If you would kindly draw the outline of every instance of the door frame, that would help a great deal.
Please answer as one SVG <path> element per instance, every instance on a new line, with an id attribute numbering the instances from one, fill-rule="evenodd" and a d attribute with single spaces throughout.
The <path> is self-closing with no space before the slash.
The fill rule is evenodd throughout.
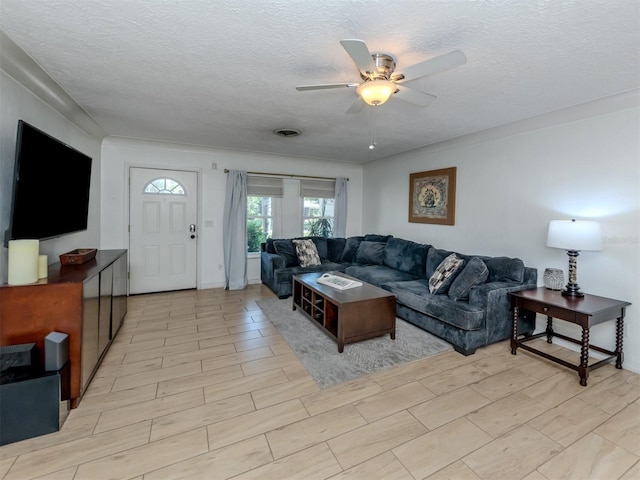
<path id="1" fill-rule="evenodd" d="M 175 165 L 171 164 L 151 164 L 126 162 L 124 165 L 123 180 L 125 197 L 123 217 L 126 221 L 123 230 L 123 245 L 127 246 L 128 251 L 130 251 L 130 234 L 129 230 L 130 220 L 130 177 L 132 168 L 164 170 L 167 171 L 179 171 L 192 172 L 196 173 L 197 179 L 196 212 L 196 216 L 198 227 L 196 241 L 196 289 L 200 290 L 202 285 L 201 270 L 203 247 L 202 242 L 200 241 L 203 230 L 204 216 L 202 210 L 203 182 L 203 169 L 201 168 Z M 129 274 L 130 270 L 130 255 L 128 255 L 127 273 Z M 129 287 L 129 282 L 127 283 L 128 294 L 130 294 Z"/>

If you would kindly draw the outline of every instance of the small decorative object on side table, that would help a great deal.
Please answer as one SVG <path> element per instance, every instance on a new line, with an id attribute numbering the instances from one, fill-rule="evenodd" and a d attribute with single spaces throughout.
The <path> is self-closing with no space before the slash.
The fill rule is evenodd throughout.
<path id="1" fill-rule="evenodd" d="M 95 258 L 98 249 L 92 248 L 86 248 L 84 249 L 77 249 L 60 255 L 59 257 L 61 265 L 78 265 L 86 263 L 91 260 Z"/>
<path id="2" fill-rule="evenodd" d="M 626 307 L 632 304 L 628 302 L 587 294 L 582 297 L 574 298 L 564 295 L 560 292 L 548 290 L 544 286 L 536 289 L 524 290 L 510 293 L 513 306 L 513 328 L 511 342 L 511 353 L 515 355 L 518 347 L 570 368 L 578 372 L 581 385 L 586 386 L 590 369 L 595 369 L 604 365 L 612 359 L 616 359 L 615 367 L 621 370 L 623 359 L 623 322 Z M 581 346 L 579 365 L 573 364 L 528 345 L 526 343 L 544 336 L 548 337 L 546 342 L 551 343 L 554 336 Z M 521 309 L 542 314 L 547 316 L 547 326 L 545 331 L 525 338 L 518 338 L 518 320 Z M 614 352 L 589 343 L 590 327 L 616 319 L 616 339 Z M 580 341 L 553 331 L 553 318 L 576 324 L 582 327 L 582 336 Z M 591 365 L 588 364 L 589 348 L 609 356 Z"/>
<path id="3" fill-rule="evenodd" d="M 544 286 L 550 290 L 561 290 L 564 282 L 564 272 L 558 268 L 546 268 L 544 271 Z"/>
<path id="4" fill-rule="evenodd" d="M 561 290 L 564 282 L 564 274 L 562 270 L 557 268 L 546 268 L 543 276 L 544 284 L 547 289 L 554 290 Z"/>

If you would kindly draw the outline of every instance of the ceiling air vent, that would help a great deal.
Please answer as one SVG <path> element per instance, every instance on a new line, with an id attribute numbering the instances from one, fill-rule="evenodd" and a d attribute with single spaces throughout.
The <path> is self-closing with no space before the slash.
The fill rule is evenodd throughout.
<path id="1" fill-rule="evenodd" d="M 290 137 L 294 137 L 299 136 L 301 132 L 298 130 L 287 128 L 281 128 L 273 131 L 274 134 L 278 136 L 289 138 Z"/>

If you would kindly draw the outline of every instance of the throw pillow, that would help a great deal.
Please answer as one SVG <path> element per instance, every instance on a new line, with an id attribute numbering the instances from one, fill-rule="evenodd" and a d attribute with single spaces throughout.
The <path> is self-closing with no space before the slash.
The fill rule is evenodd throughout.
<path id="1" fill-rule="evenodd" d="M 433 275 L 437 268 L 442 262 L 446 258 L 456 252 L 435 248 L 437 247 L 432 247 L 428 249 L 426 261 L 426 277 L 429 278 Z"/>
<path id="2" fill-rule="evenodd" d="M 355 262 L 360 264 L 379 265 L 383 264 L 384 252 L 386 246 L 386 242 L 376 242 L 363 240 L 360 244 L 356 253 Z"/>
<path id="3" fill-rule="evenodd" d="M 350 263 L 355 261 L 355 257 L 359 246 L 364 237 L 360 236 L 347 238 L 344 249 L 340 258 L 340 261 L 346 263 Z"/>
<path id="4" fill-rule="evenodd" d="M 266 243 L 266 252 L 272 254 L 277 253 L 275 250 L 274 243 L 274 239 L 272 238 L 267 238 Z"/>
<path id="5" fill-rule="evenodd" d="M 293 267 L 298 265 L 298 259 L 295 247 L 291 240 L 274 240 L 273 245 L 276 253 L 281 256 L 285 258 L 285 267 Z"/>
<path id="6" fill-rule="evenodd" d="M 469 292 L 472 287 L 479 285 L 485 282 L 489 275 L 489 271 L 485 263 L 479 257 L 474 257 L 469 260 L 460 273 L 452 282 L 448 290 L 448 295 L 450 299 L 455 301 L 460 300 L 469 300 Z"/>
<path id="7" fill-rule="evenodd" d="M 322 264 L 315 244 L 311 239 L 306 239 L 304 240 L 291 240 L 295 245 L 297 256 L 298 261 L 301 267 L 305 267 L 318 265 Z"/>
<path id="8" fill-rule="evenodd" d="M 328 253 L 327 258 L 332 262 L 339 262 L 343 251 L 346 244 L 346 238 L 327 238 L 327 247 Z"/>
<path id="9" fill-rule="evenodd" d="M 518 258 L 500 257 L 492 257 L 483 259 L 489 270 L 489 282 L 513 281 L 522 283 L 524 279 L 524 264 L 522 260 Z"/>
<path id="10" fill-rule="evenodd" d="M 441 294 L 446 293 L 450 285 L 461 270 L 464 264 L 464 260 L 456 256 L 456 254 L 451 254 L 443 260 L 433 273 L 429 280 L 429 290 L 431 294 Z"/>

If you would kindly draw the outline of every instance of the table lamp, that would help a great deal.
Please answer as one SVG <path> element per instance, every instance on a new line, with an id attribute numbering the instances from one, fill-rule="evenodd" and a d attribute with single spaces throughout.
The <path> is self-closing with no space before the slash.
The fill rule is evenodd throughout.
<path id="1" fill-rule="evenodd" d="M 566 250 L 569 257 L 569 269 L 568 282 L 565 288 L 561 293 L 565 296 L 577 298 L 584 297 L 577 282 L 577 258 L 581 250 L 598 251 L 602 249 L 602 239 L 600 223 L 595 221 L 579 221 L 573 220 L 553 220 L 549 222 L 546 246 L 554 248 L 558 248 Z"/>

